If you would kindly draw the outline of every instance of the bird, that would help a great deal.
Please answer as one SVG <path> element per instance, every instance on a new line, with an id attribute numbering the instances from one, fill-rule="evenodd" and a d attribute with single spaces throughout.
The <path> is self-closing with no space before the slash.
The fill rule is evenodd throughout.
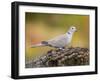
<path id="1" fill-rule="evenodd" d="M 44 46 L 48 46 L 56 48 L 62 49 L 69 45 L 71 42 L 74 32 L 78 31 L 77 30 L 75 26 L 71 26 L 67 32 L 61 35 L 55 37 L 49 40 L 44 41 L 46 40 L 40 42 L 40 43 L 33 45 L 30 47 L 32 48 Z"/>

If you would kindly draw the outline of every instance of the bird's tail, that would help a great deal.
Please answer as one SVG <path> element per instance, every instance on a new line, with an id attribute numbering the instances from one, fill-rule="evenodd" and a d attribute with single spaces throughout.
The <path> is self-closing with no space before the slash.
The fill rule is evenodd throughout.
<path id="1" fill-rule="evenodd" d="M 40 43 L 38 44 L 32 45 L 31 48 L 39 47 L 44 46 L 46 45 Z"/>

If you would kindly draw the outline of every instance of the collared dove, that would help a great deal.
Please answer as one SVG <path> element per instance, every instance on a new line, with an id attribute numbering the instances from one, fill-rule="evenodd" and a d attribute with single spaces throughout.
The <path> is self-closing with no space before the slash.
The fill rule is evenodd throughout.
<path id="1" fill-rule="evenodd" d="M 73 35 L 75 31 L 77 31 L 76 27 L 72 26 L 71 26 L 68 31 L 67 33 L 61 35 L 49 40 L 45 41 L 41 41 L 41 43 L 30 46 L 33 48 L 36 47 L 44 46 L 48 46 L 58 48 L 63 48 L 69 44 L 71 42 L 72 38 Z"/>

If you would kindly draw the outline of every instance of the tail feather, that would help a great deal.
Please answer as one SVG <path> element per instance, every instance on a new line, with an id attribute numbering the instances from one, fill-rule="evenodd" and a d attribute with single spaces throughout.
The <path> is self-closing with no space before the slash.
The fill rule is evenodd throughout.
<path id="1" fill-rule="evenodd" d="M 31 48 L 39 47 L 44 46 L 46 45 L 40 43 L 38 44 L 32 45 Z"/>

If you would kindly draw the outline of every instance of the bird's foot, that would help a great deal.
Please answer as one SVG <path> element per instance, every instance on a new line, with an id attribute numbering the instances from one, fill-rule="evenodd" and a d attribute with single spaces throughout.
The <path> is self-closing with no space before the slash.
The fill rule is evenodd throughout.
<path id="1" fill-rule="evenodd" d="M 59 48 L 59 50 L 64 51 L 65 49 L 65 47 L 61 47 L 63 48 Z"/>

